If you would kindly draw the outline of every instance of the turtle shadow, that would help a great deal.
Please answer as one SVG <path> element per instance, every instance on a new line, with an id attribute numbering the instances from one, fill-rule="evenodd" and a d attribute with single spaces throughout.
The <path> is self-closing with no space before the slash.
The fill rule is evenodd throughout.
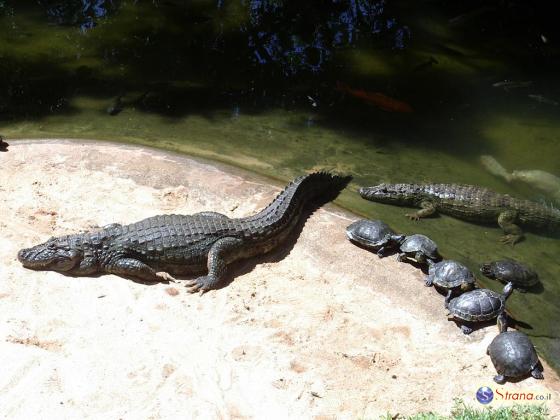
<path id="1" fill-rule="evenodd" d="M 497 318 L 486 321 L 468 321 L 453 319 L 448 320 L 454 322 L 459 329 L 461 329 L 461 324 L 471 328 L 472 332 L 469 334 L 463 334 L 465 335 L 469 335 L 476 331 L 489 327 L 495 326 L 498 330 L 498 335 L 500 332 L 497 323 Z M 520 327 L 524 329 L 532 330 L 533 328 L 531 325 L 524 322 L 516 319 L 506 312 L 506 330 L 509 328 L 515 328 Z"/>
<path id="2" fill-rule="evenodd" d="M 427 276 L 429 273 L 429 265 L 426 263 L 419 263 L 419 262 L 415 260 L 410 258 L 404 257 L 404 259 L 403 260 L 398 262 L 405 263 L 411 265 L 415 268 L 419 269 L 423 274 Z M 397 254 L 397 251 L 393 252 Z"/>
<path id="3" fill-rule="evenodd" d="M 499 384 L 501 385 L 505 385 L 508 383 L 517 383 L 525 381 L 527 379 L 532 378 L 532 376 L 530 372 L 526 374 L 518 377 L 507 377 L 506 375 L 506 380 L 504 384 Z M 544 368 L 540 360 L 539 361 L 537 365 L 537 366 L 540 370 L 543 374 L 544 372 Z M 537 380 L 541 380 L 543 379 L 538 379 L 534 378 Z"/>
<path id="4" fill-rule="evenodd" d="M 469 336 L 475 332 L 485 328 L 491 327 L 495 327 L 499 335 L 499 332 L 496 319 L 491 320 L 487 321 L 474 322 L 452 319 L 448 321 L 454 322 L 461 333 L 466 336 Z M 472 329 L 472 332 L 468 334 L 464 334 L 461 329 L 462 324 Z"/>
<path id="5" fill-rule="evenodd" d="M 364 245 L 354 240 L 350 239 L 348 239 L 351 243 L 357 247 L 370 252 L 371 253 L 376 255 L 381 259 L 397 254 L 398 250 L 398 247 L 393 247 L 385 248 L 384 252 L 381 255 L 377 253 L 378 249 Z"/>

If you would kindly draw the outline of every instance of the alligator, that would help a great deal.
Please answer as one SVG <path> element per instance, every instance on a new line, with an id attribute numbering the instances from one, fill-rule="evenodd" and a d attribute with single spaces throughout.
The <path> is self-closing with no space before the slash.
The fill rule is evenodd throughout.
<path id="1" fill-rule="evenodd" d="M 311 203 L 316 207 L 335 198 L 352 178 L 348 176 L 340 176 L 325 172 L 317 172 L 296 178 L 265 208 L 255 215 L 243 218 L 231 218 L 216 212 L 202 212 L 190 215 L 157 215 L 129 225 L 111 224 L 93 231 L 51 238 L 44 243 L 19 251 L 18 258 L 24 267 L 37 270 L 51 270 L 74 276 L 89 276 L 102 273 L 107 273 L 147 282 L 175 281 L 174 276 L 208 273 L 186 282 L 187 290 L 192 293 L 199 291 L 203 293 L 209 290 L 218 288 L 225 277 L 228 265 L 237 260 L 266 253 L 283 243 L 300 222 Z"/>
<path id="2" fill-rule="evenodd" d="M 560 232 L 560 210 L 542 204 L 497 193 L 488 189 L 472 185 L 450 184 L 381 184 L 376 186 L 360 188 L 359 192 L 362 198 L 377 202 L 422 208 L 418 211 L 407 215 L 410 219 L 417 220 L 434 214 L 438 212 L 469 221 L 481 223 L 497 223 L 501 227 L 505 234 L 501 239 L 502 243 L 514 245 L 523 238 L 523 232 L 519 224 L 538 231 L 553 232 Z"/>

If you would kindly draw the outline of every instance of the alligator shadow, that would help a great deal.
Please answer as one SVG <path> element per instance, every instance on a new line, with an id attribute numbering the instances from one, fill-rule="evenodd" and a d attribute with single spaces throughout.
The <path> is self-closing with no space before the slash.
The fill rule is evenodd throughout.
<path id="1" fill-rule="evenodd" d="M 345 186 L 324 195 L 320 198 L 310 202 L 305 206 L 297 223 L 290 234 L 286 238 L 285 242 L 273 250 L 265 254 L 249 258 L 232 264 L 229 268 L 225 278 L 216 289 L 217 290 L 227 287 L 238 277 L 251 272 L 258 264 L 279 262 L 288 256 L 294 247 L 308 219 L 320 208 L 326 204 L 334 200 Z"/>

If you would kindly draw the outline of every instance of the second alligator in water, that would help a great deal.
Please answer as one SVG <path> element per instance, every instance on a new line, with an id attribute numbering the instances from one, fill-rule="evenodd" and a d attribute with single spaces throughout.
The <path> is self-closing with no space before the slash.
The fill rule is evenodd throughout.
<path id="1" fill-rule="evenodd" d="M 296 178 L 265 209 L 253 216 L 235 219 L 213 212 L 204 212 L 191 215 L 157 215 L 129 225 L 111 224 L 97 231 L 52 238 L 46 242 L 19 252 L 18 258 L 24 267 L 39 270 L 52 270 L 75 276 L 86 276 L 98 273 L 108 273 L 153 282 L 173 279 L 169 273 L 176 275 L 185 275 L 207 271 L 209 273 L 187 282 L 189 292 L 205 291 L 217 288 L 224 277 L 228 265 L 234 261 L 266 253 L 283 243 L 300 220 L 306 206 L 313 200 L 321 200 L 320 204 L 332 200 L 347 184 L 352 177 L 342 177 L 323 172 L 319 172 Z"/>
<path id="2" fill-rule="evenodd" d="M 503 243 L 516 244 L 523 236 L 523 232 L 520 226 L 548 232 L 560 232 L 560 210 L 531 201 L 512 197 L 504 194 L 500 194 L 485 188 L 471 185 L 451 184 L 381 184 L 376 186 L 360 188 L 359 193 L 363 198 L 372 201 L 398 205 L 420 207 L 420 211 L 406 215 L 415 220 L 432 215 L 438 212 L 462 219 L 479 223 L 497 223 L 505 233 L 501 240 Z"/>

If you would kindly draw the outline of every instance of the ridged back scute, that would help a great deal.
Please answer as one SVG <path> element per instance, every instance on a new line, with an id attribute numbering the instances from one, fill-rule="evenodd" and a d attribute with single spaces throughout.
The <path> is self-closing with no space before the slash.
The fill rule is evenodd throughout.
<path id="1" fill-rule="evenodd" d="M 263 235 L 273 234 L 277 229 L 281 229 L 292 224 L 295 217 L 298 217 L 303 207 L 310 202 L 320 197 L 327 201 L 334 199 L 338 194 L 351 180 L 351 176 L 341 176 L 327 172 L 317 172 L 301 176 L 295 179 L 287 185 L 265 209 L 253 216 L 245 218 L 240 220 L 244 229 L 257 233 L 262 232 Z"/>

